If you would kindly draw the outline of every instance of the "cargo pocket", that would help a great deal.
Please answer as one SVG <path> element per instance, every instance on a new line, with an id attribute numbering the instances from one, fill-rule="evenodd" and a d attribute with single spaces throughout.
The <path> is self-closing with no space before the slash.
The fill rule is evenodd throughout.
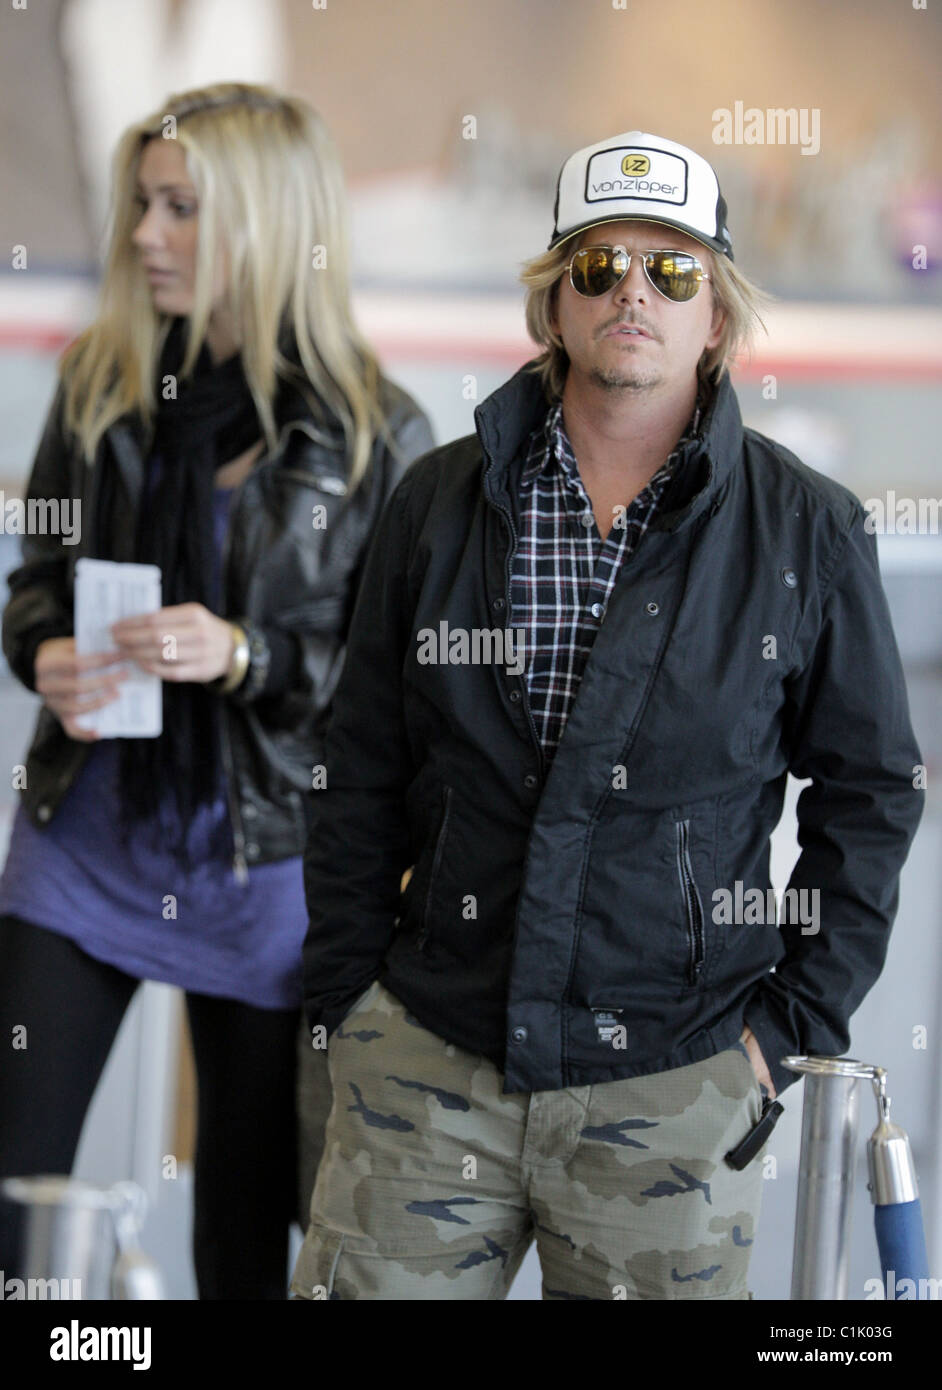
<path id="1" fill-rule="evenodd" d="M 335 1287 L 338 1267 L 347 1237 L 344 1233 L 320 1226 L 310 1225 L 301 1248 L 290 1285 L 290 1295 L 295 1299 L 318 1301 L 341 1297 Z"/>
<path id="2" fill-rule="evenodd" d="M 740 1038 L 729 1050 L 730 1056 L 736 1059 L 739 1066 L 747 1068 L 749 1075 L 749 1088 L 746 1094 L 746 1100 L 748 1105 L 747 1126 L 742 1134 L 736 1134 L 734 1146 L 725 1153 L 725 1160 L 728 1166 L 740 1172 L 748 1167 L 763 1153 L 778 1119 L 785 1110 L 781 1102 L 772 1100 L 756 1075 L 746 1046 Z"/>

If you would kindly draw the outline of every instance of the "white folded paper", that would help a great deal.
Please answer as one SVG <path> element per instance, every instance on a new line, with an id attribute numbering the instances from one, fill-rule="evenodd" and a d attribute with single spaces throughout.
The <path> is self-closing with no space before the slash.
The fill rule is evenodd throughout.
<path id="1" fill-rule="evenodd" d="M 122 619 L 157 611 L 161 606 L 161 572 L 158 566 L 83 558 L 76 562 L 74 626 L 77 653 L 81 655 L 117 651 L 110 632 L 110 625 Z M 162 731 L 162 683 L 159 677 L 143 672 L 131 661 L 124 666 L 129 673 L 121 683 L 119 697 L 108 705 L 80 716 L 76 722 L 83 728 L 96 731 L 103 738 L 128 737 L 157 737 Z"/>

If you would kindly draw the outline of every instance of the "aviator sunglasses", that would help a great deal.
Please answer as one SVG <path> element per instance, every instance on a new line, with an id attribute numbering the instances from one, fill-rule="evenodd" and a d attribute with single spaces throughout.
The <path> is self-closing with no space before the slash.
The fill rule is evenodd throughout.
<path id="1" fill-rule="evenodd" d="M 697 258 L 691 254 L 673 249 L 628 252 L 625 246 L 588 246 L 576 252 L 568 266 L 570 281 L 574 290 L 583 297 L 594 298 L 607 293 L 622 281 L 628 273 L 633 254 L 640 257 L 647 280 L 660 295 L 675 303 L 689 301 L 696 295 L 703 280 L 709 279 Z"/>

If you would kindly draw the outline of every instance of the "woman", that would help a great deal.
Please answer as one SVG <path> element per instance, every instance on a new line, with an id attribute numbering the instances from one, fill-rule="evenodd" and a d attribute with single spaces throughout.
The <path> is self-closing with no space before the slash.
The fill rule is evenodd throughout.
<path id="1" fill-rule="evenodd" d="M 306 925 L 301 866 L 308 800 L 321 777 L 322 738 L 366 544 L 385 499 L 409 461 L 432 445 L 428 423 L 411 399 L 384 379 L 354 325 L 349 305 L 345 215 L 339 163 L 323 123 L 304 102 L 255 85 L 221 84 L 179 95 L 124 135 L 116 154 L 111 238 L 98 319 L 63 356 L 59 386 L 33 468 L 28 496 L 80 498 L 84 525 L 77 546 L 48 535 L 27 537 L 3 621 L 4 649 L 13 672 L 43 699 L 0 891 L 0 1014 L 5 1028 L 26 1024 L 29 1045 L 0 1070 L 0 1175 L 70 1170 L 87 1106 L 128 1003 L 144 977 L 185 989 L 199 1089 L 194 1249 L 201 1298 L 284 1298 L 288 1227 L 295 1214 L 295 1046 L 300 1017 L 300 950 Z M 161 610 L 113 626 L 117 653 L 78 656 L 73 636 L 73 565 L 82 555 L 161 566 Z M 129 660 L 163 681 L 163 733 L 156 739 L 97 740 L 82 717 L 116 699 Z"/>

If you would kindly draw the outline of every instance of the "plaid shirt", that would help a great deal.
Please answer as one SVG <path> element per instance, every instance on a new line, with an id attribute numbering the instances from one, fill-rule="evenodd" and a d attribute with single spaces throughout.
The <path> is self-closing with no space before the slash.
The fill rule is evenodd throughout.
<path id="1" fill-rule="evenodd" d="M 654 516 L 671 476 L 679 449 L 699 428 L 702 407 L 699 398 L 691 422 L 671 455 L 614 523 L 607 538 L 602 539 L 563 424 L 561 401 L 550 408 L 544 425 L 532 434 L 520 484 L 521 530 L 511 569 L 511 626 L 525 629 L 526 678 L 532 715 L 546 759 L 550 761 L 559 743 L 593 644 L 624 559 L 633 552 Z"/>

